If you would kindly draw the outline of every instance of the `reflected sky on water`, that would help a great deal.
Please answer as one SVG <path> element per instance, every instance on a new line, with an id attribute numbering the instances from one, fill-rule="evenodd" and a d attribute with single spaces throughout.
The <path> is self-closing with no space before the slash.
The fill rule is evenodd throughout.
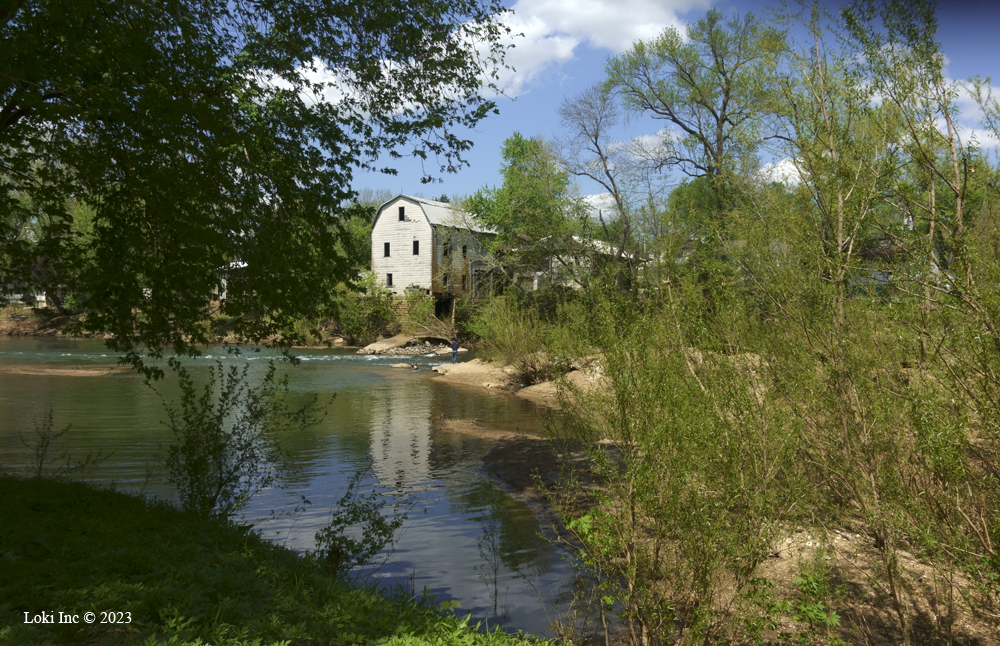
<path id="1" fill-rule="evenodd" d="M 318 397 L 326 411 L 320 423 L 287 436 L 283 442 L 297 468 L 285 487 L 260 493 L 245 513 L 265 537 L 297 550 L 315 549 L 315 534 L 325 524 L 353 474 L 364 470 L 364 491 L 378 491 L 386 503 L 385 512 L 406 511 L 408 518 L 392 553 L 380 570 L 361 572 L 386 585 L 403 585 L 420 593 L 425 588 L 440 601 L 458 601 L 461 615 L 472 611 L 475 620 L 502 621 L 507 629 L 543 632 L 553 599 L 565 591 L 573 576 L 564 554 L 539 536 L 540 527 L 530 508 L 491 485 L 481 473 L 482 457 L 490 448 L 489 441 L 444 430 L 442 420 L 470 418 L 492 428 L 540 432 L 542 412 L 532 403 L 505 395 L 432 381 L 429 367 L 451 358 L 359 356 L 348 350 L 294 350 L 302 362 L 296 367 L 280 367 L 290 378 L 289 402 L 294 406 Z M 21 439 L 31 442 L 32 430 L 51 406 L 56 429 L 72 425 L 56 452 L 69 451 L 71 460 L 80 460 L 92 451 L 111 455 L 82 478 L 174 500 L 163 469 L 163 454 L 172 437 L 166 425 L 164 401 L 177 403 L 177 385 L 169 378 L 155 384 L 155 391 L 134 374 L 83 376 L 16 374 L 2 370 L 42 366 L 63 368 L 114 365 L 117 358 L 98 341 L 0 339 L 0 465 L 8 472 L 24 471 L 30 459 Z M 196 379 L 204 376 L 211 361 L 249 364 L 252 377 L 261 379 L 274 352 L 245 353 L 237 358 L 212 348 L 201 358 L 189 361 Z M 419 370 L 393 369 L 392 363 L 418 363 Z"/>

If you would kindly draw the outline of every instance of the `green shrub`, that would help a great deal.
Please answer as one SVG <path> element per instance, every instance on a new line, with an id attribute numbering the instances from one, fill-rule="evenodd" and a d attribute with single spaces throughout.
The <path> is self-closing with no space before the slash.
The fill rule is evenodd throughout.
<path id="1" fill-rule="evenodd" d="M 344 576 L 353 568 L 369 564 L 378 553 L 393 543 L 397 531 L 401 528 L 407 517 L 406 513 L 396 513 L 387 518 L 383 514 L 385 503 L 374 490 L 368 496 L 360 495 L 359 486 L 367 470 L 356 472 L 348 483 L 346 491 L 332 510 L 329 523 L 316 534 L 317 549 L 335 573 Z M 360 528 L 360 538 L 351 534 L 351 528 Z"/>
<path id="2" fill-rule="evenodd" d="M 33 420 L 33 433 L 18 433 L 19 443 L 27 450 L 29 466 L 27 471 L 36 478 L 47 477 L 63 477 L 79 473 L 95 466 L 111 456 L 101 451 L 91 451 L 84 455 L 72 451 L 63 439 L 70 431 L 72 423 L 58 430 L 54 429 L 54 410 L 48 406 L 40 419 Z"/>
<path id="3" fill-rule="evenodd" d="M 403 330 L 410 334 L 417 333 L 428 328 L 434 321 L 435 302 L 433 298 L 424 294 L 422 290 L 408 288 L 405 292 L 405 303 L 407 314 L 403 324 Z"/>
<path id="4" fill-rule="evenodd" d="M 515 369 L 517 378 L 521 383 L 530 384 L 546 379 L 550 372 L 550 364 L 544 350 L 543 338 L 544 332 L 541 324 L 533 309 L 524 306 L 515 295 L 508 293 L 485 302 L 478 310 L 469 327 L 482 341 L 481 352 L 484 359 L 500 362 Z"/>
<path id="5" fill-rule="evenodd" d="M 383 286 L 378 275 L 372 271 L 361 272 L 358 291 L 349 291 L 344 294 L 338 308 L 338 321 L 345 339 L 352 345 L 365 345 L 373 342 L 382 337 L 397 333 L 400 325 L 399 318 L 393 308 L 393 293 Z"/>
<path id="6" fill-rule="evenodd" d="M 590 333 L 589 327 L 592 313 L 589 305 L 581 300 L 577 299 L 559 303 L 556 307 L 552 323 L 546 327 L 544 334 L 544 344 L 552 362 L 557 365 L 568 364 L 577 359 L 593 354 L 595 350 L 593 345 L 589 339 Z"/>
<path id="7" fill-rule="evenodd" d="M 248 378 L 249 365 L 224 367 L 220 361 L 209 369 L 208 380 L 199 392 L 189 372 L 175 360 L 170 363 L 178 377 L 181 393 L 180 408 L 164 402 L 175 442 L 167 448 L 166 463 L 170 481 L 176 488 L 183 508 L 201 515 L 215 514 L 227 518 L 244 507 L 252 496 L 262 489 L 273 486 L 288 467 L 278 437 L 281 433 L 304 427 L 309 423 L 312 407 L 308 405 L 296 411 L 290 410 L 284 400 L 288 378 L 277 380 L 275 363 L 271 362 L 260 384 L 253 386 Z"/>
<path id="8" fill-rule="evenodd" d="M 475 326 L 475 323 L 479 310 L 489 299 L 468 296 L 457 298 L 455 305 L 455 321 L 456 331 L 460 336 L 472 339 L 478 341 L 479 339 Z"/>
<path id="9" fill-rule="evenodd" d="M 706 642 L 729 619 L 716 602 L 725 594 L 741 595 L 757 580 L 756 567 L 767 557 L 779 525 L 802 496 L 803 485 L 794 467 L 801 425 L 788 414 L 787 406 L 758 383 L 752 358 L 697 354 L 689 348 L 685 325 L 678 325 L 673 312 L 688 304 L 683 300 L 645 303 L 613 294 L 595 296 L 593 341 L 601 353 L 601 367 L 609 387 L 586 392 L 575 389 L 564 403 L 565 420 L 550 430 L 558 436 L 581 443 L 600 489 L 588 489 L 578 480 L 566 480 L 561 491 L 550 491 L 580 560 L 596 582 L 584 599 L 604 609 L 614 607 L 626 624 L 630 644 Z"/>

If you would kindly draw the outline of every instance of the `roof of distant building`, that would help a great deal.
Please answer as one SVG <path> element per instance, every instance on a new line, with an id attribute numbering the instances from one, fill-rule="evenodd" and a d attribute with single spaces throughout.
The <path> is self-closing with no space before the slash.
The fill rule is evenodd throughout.
<path id="1" fill-rule="evenodd" d="M 380 213 L 385 206 L 399 198 L 403 198 L 420 204 L 422 210 L 432 225 L 463 228 L 482 233 L 496 233 L 496 231 L 484 226 L 470 213 L 463 211 L 453 204 L 426 199 L 403 194 L 398 194 L 380 206 L 378 212 Z"/>

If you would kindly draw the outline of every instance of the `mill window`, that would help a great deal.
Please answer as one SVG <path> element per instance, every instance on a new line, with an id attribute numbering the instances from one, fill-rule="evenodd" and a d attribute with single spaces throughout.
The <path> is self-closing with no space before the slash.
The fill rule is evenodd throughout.
<path id="1" fill-rule="evenodd" d="M 463 258 L 467 258 L 467 245 L 463 245 L 462 250 L 462 256 Z"/>
<path id="2" fill-rule="evenodd" d="M 413 255 L 419 255 L 419 241 L 414 239 L 413 244 Z"/>
<path id="3" fill-rule="evenodd" d="M 398 209 L 398 220 L 400 221 L 404 221 L 405 219 L 405 207 L 401 205 Z"/>
<path id="4" fill-rule="evenodd" d="M 386 284 L 389 288 L 393 286 L 393 275 L 390 273 L 387 274 Z"/>
<path id="5" fill-rule="evenodd" d="M 384 257 L 390 257 L 390 243 L 385 241 L 384 246 Z"/>

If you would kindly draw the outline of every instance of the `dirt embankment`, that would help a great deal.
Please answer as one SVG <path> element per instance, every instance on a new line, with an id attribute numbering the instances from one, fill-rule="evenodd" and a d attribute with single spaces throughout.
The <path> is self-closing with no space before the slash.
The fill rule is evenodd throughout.
<path id="1" fill-rule="evenodd" d="M 98 335 L 86 332 L 79 335 L 66 335 L 66 328 L 77 319 L 70 316 L 48 316 L 35 310 L 18 307 L 7 307 L 0 310 L 0 336 L 10 336 L 14 337 L 25 336 L 47 336 L 77 338 L 94 338 L 101 339 L 110 338 L 106 335 Z"/>
<path id="2" fill-rule="evenodd" d="M 127 374 L 132 372 L 130 368 L 118 366 L 69 367 L 40 365 L 0 365 L 0 373 L 9 374 L 45 376 L 70 376 L 74 377 L 103 376 L 118 374 Z"/>
<path id="3" fill-rule="evenodd" d="M 0 309 L 0 337 L 62 337 L 74 339 L 89 339 L 106 340 L 112 338 L 110 334 L 83 332 L 76 334 L 67 334 L 67 328 L 79 318 L 75 316 L 50 316 L 38 311 L 15 306 Z M 320 337 L 312 339 L 311 343 L 291 346 L 295 349 L 351 348 L 346 343 L 345 339 L 329 329 L 320 328 Z M 213 339 L 213 343 L 241 344 L 232 334 L 222 334 Z M 261 340 L 260 345 L 267 346 L 278 340 L 278 337 L 269 337 Z"/>
<path id="4" fill-rule="evenodd" d="M 565 386 L 569 386 L 584 393 L 603 388 L 609 388 L 609 381 L 601 375 L 598 367 L 588 367 L 586 368 L 573 370 L 563 376 L 564 384 L 559 381 L 547 381 L 519 389 L 515 394 L 519 397 L 550 406 L 557 407 L 561 405 L 560 396 L 566 397 L 569 392 Z"/>
<path id="5" fill-rule="evenodd" d="M 510 367 L 504 367 L 497 363 L 474 359 L 470 361 L 436 366 L 432 369 L 439 374 L 433 378 L 440 381 L 507 392 L 536 403 L 558 408 L 561 404 L 560 397 L 568 397 L 568 391 L 565 386 L 570 385 L 584 392 L 607 386 L 608 382 L 601 374 L 598 366 L 594 364 L 573 370 L 562 377 L 562 380 L 547 381 L 525 387 L 518 383 L 515 370 Z"/>

